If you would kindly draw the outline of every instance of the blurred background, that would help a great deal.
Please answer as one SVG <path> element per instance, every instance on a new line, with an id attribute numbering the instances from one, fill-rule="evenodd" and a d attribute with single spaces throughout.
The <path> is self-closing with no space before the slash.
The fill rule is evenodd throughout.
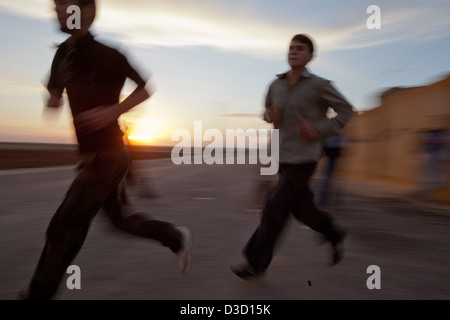
<path id="1" fill-rule="evenodd" d="M 316 45 L 316 56 L 309 66 L 311 71 L 331 80 L 355 107 L 358 114 L 347 129 L 345 159 L 339 169 L 355 176 L 388 180 L 410 188 L 443 186 L 448 183 L 448 158 L 450 62 L 446 54 L 450 49 L 450 23 L 446 17 L 450 11 L 450 4 L 445 1 L 410 1 L 407 6 L 402 1 L 378 1 L 380 30 L 368 28 L 374 12 L 368 12 L 369 1 L 319 2 L 286 1 L 281 4 L 264 1 L 190 1 L 141 1 L 99 0 L 96 20 L 92 30 L 98 39 L 121 50 L 144 75 L 150 77 L 149 87 L 155 92 L 153 97 L 120 118 L 132 146 L 171 147 L 179 141 L 171 141 L 171 134 L 180 127 L 193 133 L 194 121 L 202 121 L 203 129 L 266 129 L 271 127 L 260 118 L 267 87 L 277 74 L 288 70 L 286 59 L 289 41 L 295 33 L 305 33 L 312 36 Z M 44 87 L 56 47 L 67 36 L 60 33 L 55 18 L 52 0 L 25 0 L 20 3 L 0 0 L 0 20 L 2 47 L 0 63 L 0 143 L 44 143 L 46 148 L 69 148 L 76 143 L 67 101 L 59 113 L 49 115 L 43 111 Z M 439 151 L 430 154 L 427 144 L 427 135 L 433 131 L 433 141 L 440 141 Z M 12 153 L 4 152 L 2 162 L 13 157 Z M 132 91 L 132 86 L 127 83 L 123 96 Z M 1 149 L 10 149 L 14 145 L 2 144 Z M 32 144 L 31 149 L 42 147 Z"/>
<path id="2" fill-rule="evenodd" d="M 271 127 L 261 117 L 267 87 L 277 74 L 287 71 L 287 49 L 293 34 L 304 33 L 311 35 L 316 45 L 316 56 L 309 66 L 310 71 L 331 80 L 355 107 L 356 116 L 345 130 L 333 168 L 328 168 L 329 158 L 326 154 L 312 183 L 321 206 L 340 216 L 357 235 L 353 240 L 363 241 L 369 247 L 362 247 L 349 239 L 353 253 L 344 272 L 359 275 L 362 285 L 347 295 L 338 289 L 329 291 L 331 297 L 361 297 L 359 289 L 367 294 L 365 283 L 365 265 L 378 263 L 366 257 L 370 251 L 388 266 L 390 259 L 400 259 L 389 276 L 392 281 L 419 260 L 415 274 L 434 272 L 433 278 L 406 285 L 411 279 L 406 277 L 385 295 L 361 296 L 369 298 L 448 298 L 448 259 L 437 263 L 437 257 L 450 256 L 448 242 L 450 195 L 450 132 L 450 3 L 446 1 L 328 1 L 190 1 L 98 0 L 97 18 L 93 26 L 93 34 L 100 40 L 121 50 L 142 73 L 150 77 L 149 85 L 156 91 L 153 97 L 121 118 L 139 165 L 140 175 L 149 179 L 149 186 L 162 198 L 142 200 L 144 205 L 154 205 L 175 220 L 197 223 L 181 214 L 204 211 L 206 205 L 191 201 L 225 201 L 206 206 L 212 211 L 230 209 L 235 215 L 225 212 L 213 235 L 203 216 L 198 221 L 199 238 L 207 241 L 216 236 L 219 242 L 230 237 L 225 230 L 234 230 L 242 236 L 220 246 L 224 252 L 234 252 L 233 258 L 238 258 L 239 251 L 256 224 L 256 217 L 267 193 L 276 181 L 276 177 L 260 177 L 254 166 L 229 168 L 217 166 L 181 166 L 176 169 L 169 159 L 172 146 L 179 141 L 171 141 L 172 132 L 180 128 L 193 132 L 195 121 L 202 121 L 203 129 L 266 129 Z M 67 100 L 60 112 L 50 115 L 43 112 L 45 85 L 57 44 L 67 37 L 59 32 L 53 9 L 53 0 L 0 1 L 0 157 L 0 208 L 5 240 L 2 251 L 0 281 L 4 285 L 0 298 L 7 298 L 28 277 L 41 246 L 35 239 L 41 239 L 48 221 L 73 174 L 72 167 L 78 160 L 75 137 Z M 229 288 L 218 298 L 289 298 L 280 285 L 274 285 L 267 296 L 250 290 L 243 293 L 236 288 Z M 199 255 L 205 255 L 204 268 L 223 268 L 223 261 L 205 257 L 216 250 L 208 245 L 199 247 Z M 374 4 L 380 7 L 380 29 L 369 29 L 367 7 Z M 24 201 L 31 194 L 38 191 L 41 181 L 51 182 L 40 193 Z M 205 287 L 195 297 L 203 299 L 214 290 Z M 99 289 L 84 296 L 62 296 L 68 298 L 102 296 Z M 45 172 L 12 170 L 49 167 Z M 134 289 L 130 287 L 110 296 L 120 297 Z M 192 288 L 204 279 L 199 275 L 190 282 Z M 422 250 L 402 260 L 412 247 Z M 288 245 L 283 260 L 295 255 Z M 28 254 L 16 261 L 14 254 L 17 250 Z M 167 206 L 181 211 L 180 215 L 164 211 Z M 311 271 L 318 280 L 327 271 Z M 126 83 L 124 96 L 133 90 L 132 84 Z M 30 230 L 29 241 L 17 242 Z M 308 235 L 290 239 L 308 242 Z M 143 263 L 136 253 L 134 264 Z M 37 211 L 46 213 L 37 217 L 30 213 Z M 321 261 L 316 252 L 311 259 Z M 322 297 L 320 289 L 312 297 Z M 281 282 L 290 287 L 289 278 Z M 102 250 L 89 253 L 96 257 Z M 25 266 L 12 270 L 17 263 Z M 137 284 L 142 274 L 135 274 Z M 227 206 L 236 201 L 237 208 Z M 81 260 L 87 262 L 88 252 Z M 372 243 L 365 238 L 370 233 Z"/>
<path id="3" fill-rule="evenodd" d="M 289 1 L 278 4 L 267 1 L 154 1 L 132 0 L 125 3 L 119 0 L 99 0 L 96 20 L 92 30 L 98 39 L 116 47 L 129 57 L 143 74 L 150 77 L 150 84 L 155 90 L 155 96 L 124 118 L 136 142 L 157 145 L 171 144 L 170 135 L 177 127 L 192 130 L 194 120 L 203 120 L 205 128 L 255 128 L 266 127 L 260 116 L 267 87 L 277 73 L 288 71 L 287 50 L 293 34 L 304 33 L 311 35 L 316 44 L 316 56 L 309 66 L 312 72 L 332 80 L 358 111 L 366 111 L 381 106 L 380 95 L 392 87 L 414 87 L 428 85 L 446 77 L 450 69 L 446 53 L 450 50 L 450 28 L 447 16 L 450 10 L 450 4 L 445 1 L 410 1 L 407 6 L 401 1 L 380 1 L 376 3 L 380 9 L 380 29 L 368 29 L 367 23 L 372 14 L 366 11 L 372 3 L 368 1 L 319 2 Z M 59 31 L 53 10 L 53 0 L 25 0 L 19 4 L 13 1 L 0 0 L 0 20 L 2 48 L 0 63 L 0 141 L 75 143 L 67 105 L 56 119 L 43 119 L 42 111 L 44 88 L 56 46 L 67 38 Z M 445 97 L 437 96 L 421 108 L 426 109 Z M 129 85 L 123 94 L 131 92 Z M 402 116 L 408 120 L 409 112 Z"/>

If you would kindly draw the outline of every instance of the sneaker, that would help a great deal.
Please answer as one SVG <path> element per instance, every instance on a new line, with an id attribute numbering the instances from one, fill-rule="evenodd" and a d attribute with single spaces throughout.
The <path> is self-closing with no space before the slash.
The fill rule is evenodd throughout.
<path id="1" fill-rule="evenodd" d="M 181 233 L 182 237 L 183 246 L 177 253 L 178 258 L 179 260 L 180 270 L 182 274 L 186 274 L 189 272 L 191 265 L 191 256 L 192 240 L 192 236 L 190 230 L 186 227 L 177 227 L 178 231 Z"/>
<path id="2" fill-rule="evenodd" d="M 231 267 L 231 271 L 240 278 L 244 280 L 248 280 L 255 279 L 263 275 L 264 272 L 255 270 L 252 266 L 248 265 L 244 265 L 244 266 Z"/>

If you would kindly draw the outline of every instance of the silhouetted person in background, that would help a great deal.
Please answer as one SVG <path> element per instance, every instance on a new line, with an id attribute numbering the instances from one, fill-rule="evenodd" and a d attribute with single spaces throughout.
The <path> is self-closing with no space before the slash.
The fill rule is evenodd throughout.
<path id="1" fill-rule="evenodd" d="M 247 243 L 243 251 L 246 261 L 244 265 L 231 268 L 235 274 L 245 280 L 263 275 L 271 262 L 277 242 L 290 213 L 312 229 L 320 233 L 332 244 L 332 264 L 339 263 L 343 256 L 343 241 L 347 232 L 336 225 L 330 214 L 320 210 L 315 206 L 312 192 L 309 183 L 322 153 L 322 140 L 339 133 L 353 115 L 353 106 L 328 81 L 309 72 L 306 67 L 313 57 L 314 47 L 309 37 L 300 34 L 293 37 L 289 47 L 288 60 L 291 70 L 278 76 L 269 87 L 266 97 L 264 120 L 274 124 L 274 129 L 279 129 L 279 183 L 266 202 L 259 225 Z M 330 106 L 338 115 L 331 119 L 326 116 Z"/>
<path id="2" fill-rule="evenodd" d="M 335 192 L 333 183 L 335 172 L 337 167 L 338 161 L 342 154 L 343 150 L 344 141 L 345 137 L 342 135 L 335 135 L 326 139 L 323 144 L 323 155 L 327 161 L 325 168 L 325 175 L 322 186 L 321 186 L 319 203 L 317 204 L 322 208 L 327 207 L 334 198 Z"/>
<path id="3" fill-rule="evenodd" d="M 158 241 L 178 255 L 182 274 L 189 272 L 191 240 L 189 229 L 175 226 L 168 222 L 156 220 L 142 213 L 130 213 L 120 200 L 119 187 L 129 168 L 129 157 L 118 122 L 119 116 L 150 97 L 144 80 L 121 53 L 96 41 L 89 30 L 95 17 L 96 7 L 94 0 L 55 0 L 55 7 L 61 31 L 70 34 L 69 38 L 59 46 L 52 64 L 48 88 L 50 96 L 46 107 L 53 108 L 60 108 L 63 90 L 67 92 L 82 160 L 78 173 L 61 204 L 51 220 L 46 233 L 46 242 L 36 269 L 23 299 L 51 299 L 56 292 L 63 276 L 83 245 L 93 218 L 99 210 L 103 209 L 116 227 L 132 234 Z M 67 10 L 69 5 L 78 5 L 81 9 L 81 29 L 69 29 L 66 22 L 69 17 Z M 138 87 L 123 101 L 119 102 L 120 93 L 127 77 L 134 81 Z"/>
<path id="4" fill-rule="evenodd" d="M 432 129 L 434 130 L 429 130 L 423 133 L 422 139 L 423 143 L 422 148 L 423 148 L 424 164 L 424 179 L 423 188 L 425 191 L 429 191 L 443 185 L 446 178 L 445 161 L 447 161 L 449 157 L 445 131 L 441 129 Z"/>

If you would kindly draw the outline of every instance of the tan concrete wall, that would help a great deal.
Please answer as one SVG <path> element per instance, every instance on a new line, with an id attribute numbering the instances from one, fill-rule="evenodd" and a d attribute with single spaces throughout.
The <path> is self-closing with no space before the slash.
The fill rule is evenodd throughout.
<path id="1" fill-rule="evenodd" d="M 450 76 L 427 86 L 402 89 L 390 89 L 381 96 L 381 106 L 366 112 L 357 115 L 348 126 L 346 130 L 349 140 L 348 144 L 339 167 L 342 173 L 370 179 L 381 179 L 402 184 L 409 187 L 417 186 L 422 180 L 422 169 L 423 165 L 420 152 L 419 138 L 421 132 L 431 129 L 445 129 L 450 131 Z M 443 174 L 450 172 L 450 162 L 448 161 Z"/>

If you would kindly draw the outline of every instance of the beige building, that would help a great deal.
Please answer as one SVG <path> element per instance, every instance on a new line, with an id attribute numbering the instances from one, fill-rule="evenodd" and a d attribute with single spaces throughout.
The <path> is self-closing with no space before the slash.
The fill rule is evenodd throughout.
<path id="1" fill-rule="evenodd" d="M 443 79 L 426 86 L 406 88 L 392 88 L 384 92 L 381 96 L 381 105 L 371 110 L 358 114 L 347 127 L 348 142 L 340 166 L 340 172 L 359 178 L 380 180 L 406 188 L 413 189 L 419 188 L 426 177 L 424 169 L 425 161 L 421 147 L 421 138 L 424 132 L 431 130 L 445 130 L 447 134 L 447 157 L 440 164 L 439 171 L 442 185 L 450 186 L 449 140 L 450 126 L 450 74 Z"/>

